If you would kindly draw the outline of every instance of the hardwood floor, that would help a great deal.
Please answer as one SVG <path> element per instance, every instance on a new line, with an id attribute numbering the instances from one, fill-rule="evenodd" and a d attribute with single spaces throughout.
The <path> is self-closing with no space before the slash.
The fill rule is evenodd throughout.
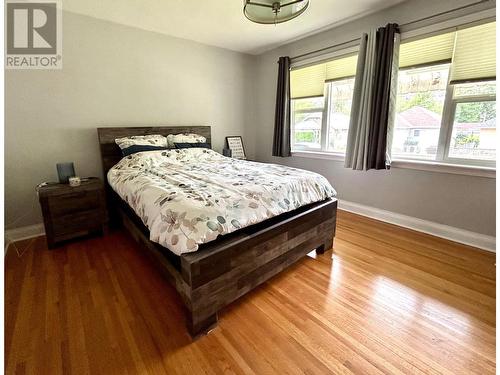
<path id="1" fill-rule="evenodd" d="M 74 242 L 54 251 L 48 251 L 43 237 L 18 243 L 16 248 L 23 253 L 20 258 L 12 245 L 6 257 L 5 288 L 5 354 L 7 374 L 214 374 L 225 373 L 266 374 L 305 373 L 309 374 L 344 373 L 369 374 L 493 374 L 495 370 L 495 255 L 489 253 L 345 212 L 339 211 L 338 228 L 333 251 L 306 258 L 225 309 L 220 315 L 219 325 L 210 334 L 192 342 L 186 331 L 181 303 L 173 288 L 161 278 L 154 265 L 126 233 L 118 231 L 105 237 Z"/>

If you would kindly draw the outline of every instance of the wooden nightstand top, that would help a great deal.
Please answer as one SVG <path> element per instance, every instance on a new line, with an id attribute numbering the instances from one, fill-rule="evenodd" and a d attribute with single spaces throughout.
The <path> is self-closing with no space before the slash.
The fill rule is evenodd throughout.
<path id="1" fill-rule="evenodd" d="M 103 182 L 98 178 L 93 178 L 86 181 L 82 181 L 80 186 L 73 187 L 68 184 L 52 184 L 40 187 L 37 189 L 39 197 L 44 197 L 64 195 L 69 194 L 81 192 L 91 191 L 101 189 L 104 187 Z"/>

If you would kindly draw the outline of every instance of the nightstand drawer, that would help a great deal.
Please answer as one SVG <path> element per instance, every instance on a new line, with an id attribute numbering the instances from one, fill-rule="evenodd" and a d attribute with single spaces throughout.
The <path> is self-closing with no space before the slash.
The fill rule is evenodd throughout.
<path id="1" fill-rule="evenodd" d="M 105 216 L 101 209 L 97 208 L 91 210 L 81 211 L 66 215 L 55 217 L 52 220 L 52 227 L 54 235 L 58 236 L 81 231 L 87 231 L 87 230 L 99 227 L 105 222 Z"/>
<path id="2" fill-rule="evenodd" d="M 83 211 L 98 209 L 101 205 L 101 190 L 96 190 L 94 191 L 84 191 L 76 192 L 57 197 L 57 199 L 51 198 L 48 200 L 51 216 L 58 217 Z"/>

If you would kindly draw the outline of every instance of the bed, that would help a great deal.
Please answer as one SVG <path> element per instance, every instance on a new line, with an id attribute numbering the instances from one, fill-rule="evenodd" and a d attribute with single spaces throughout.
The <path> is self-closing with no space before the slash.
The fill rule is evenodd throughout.
<path id="1" fill-rule="evenodd" d="M 106 191 L 111 224 L 122 224 L 155 260 L 168 279 L 176 288 L 186 307 L 188 331 L 195 337 L 211 329 L 217 322 L 217 313 L 222 308 L 297 261 L 314 249 L 320 254 L 332 248 L 335 231 L 337 202 L 330 192 L 321 194 L 304 188 L 305 197 L 298 198 L 281 193 L 285 197 L 280 203 L 276 200 L 264 210 L 255 203 L 264 199 L 250 196 L 241 200 L 249 214 L 238 217 L 207 210 L 208 217 L 197 212 L 195 219 L 182 217 L 186 224 L 200 222 L 201 233 L 185 238 L 177 226 L 164 227 L 173 206 L 168 204 L 154 217 L 163 217 L 155 221 L 149 218 L 160 202 L 169 201 L 152 188 L 148 191 L 151 196 L 140 205 L 134 204 L 136 198 L 129 191 L 133 185 L 128 180 L 135 179 L 135 184 L 147 186 L 146 182 L 162 177 L 156 164 L 168 159 L 174 175 L 179 175 L 184 189 L 186 184 L 185 179 L 189 179 L 195 198 L 203 202 L 205 198 L 199 198 L 200 194 L 213 193 L 202 189 L 207 187 L 203 179 L 210 177 L 209 169 L 220 178 L 229 178 L 231 188 L 225 187 L 224 180 L 216 181 L 231 203 L 230 195 L 245 183 L 230 178 L 244 169 L 249 171 L 247 178 L 261 180 L 260 170 L 272 173 L 277 166 L 227 159 L 210 150 L 155 151 L 131 156 L 122 161 L 121 151 L 115 143 L 116 138 L 135 135 L 193 133 L 200 134 L 211 144 L 211 131 L 209 126 L 191 126 L 187 127 L 120 127 L 97 128 L 104 174 L 111 179 L 106 178 Z M 145 163 L 152 163 L 149 174 L 135 172 Z M 190 170 L 178 169 L 172 158 L 181 159 L 181 164 L 190 165 Z M 199 180 L 188 173 L 195 169 L 199 162 Z M 280 179 L 278 173 L 275 178 L 270 178 L 266 190 L 272 189 L 274 180 Z M 300 181 L 313 180 L 315 173 Z M 264 220 L 262 216 L 265 210 L 270 217 Z M 284 184 L 274 182 L 277 190 Z M 182 207 L 184 201 L 177 201 L 176 205 Z M 204 182 L 201 189 L 198 181 Z M 185 200 L 186 208 L 190 202 Z"/>

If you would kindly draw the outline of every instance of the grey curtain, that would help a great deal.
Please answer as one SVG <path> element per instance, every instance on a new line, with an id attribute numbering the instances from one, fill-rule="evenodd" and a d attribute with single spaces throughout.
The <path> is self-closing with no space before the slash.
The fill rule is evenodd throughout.
<path id="1" fill-rule="evenodd" d="M 361 36 L 361 40 L 351 112 L 351 118 L 347 143 L 345 167 L 357 170 L 384 169 L 390 165 L 390 143 L 394 118 L 395 84 L 397 80 L 397 68 L 394 69 L 396 61 L 394 57 L 399 49 L 399 39 L 396 35 L 399 31 L 397 24 L 389 24 L 385 27 Z"/>
<path id="2" fill-rule="evenodd" d="M 286 157 L 291 156 L 290 135 L 290 58 L 286 56 L 284 57 L 280 57 L 278 62 L 279 66 L 278 71 L 277 89 L 275 113 L 275 119 L 273 145 L 272 156 Z"/>
<path id="3" fill-rule="evenodd" d="M 397 94 L 398 82 L 399 60 L 400 38 L 400 33 L 395 31 L 394 38 L 394 44 L 393 53 L 392 68 L 390 88 L 389 99 L 389 110 L 388 110 L 386 151 L 386 168 L 389 169 L 392 161 L 391 149 L 392 145 L 395 121 L 396 117 L 396 106 Z"/>
<path id="4" fill-rule="evenodd" d="M 370 114 L 371 114 L 373 77 L 375 68 L 374 55 L 376 35 L 373 30 L 368 34 L 363 34 L 361 38 L 354 89 L 347 143 L 345 161 L 345 167 L 357 170 L 367 170 L 368 141 Z"/>

